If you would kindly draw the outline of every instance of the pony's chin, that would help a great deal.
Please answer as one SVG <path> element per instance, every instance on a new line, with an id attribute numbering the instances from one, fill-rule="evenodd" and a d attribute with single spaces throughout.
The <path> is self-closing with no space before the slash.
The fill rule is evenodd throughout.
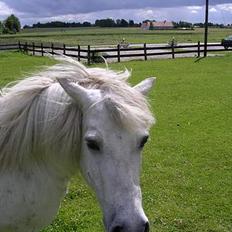
<path id="1" fill-rule="evenodd" d="M 144 215 L 137 215 L 136 221 L 130 220 L 130 218 L 127 219 L 125 218 L 120 217 L 120 215 L 114 215 L 114 217 L 111 217 L 113 220 L 107 222 L 107 221 L 104 216 L 103 222 L 105 227 L 105 231 L 108 232 L 149 232 L 149 222 L 145 215 L 145 218 Z M 134 217 L 132 216 L 131 218 L 134 218 L 135 216 Z"/>

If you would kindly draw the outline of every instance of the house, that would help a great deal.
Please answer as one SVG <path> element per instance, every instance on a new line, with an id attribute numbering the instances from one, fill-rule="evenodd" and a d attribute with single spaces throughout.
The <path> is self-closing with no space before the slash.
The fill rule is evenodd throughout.
<path id="1" fill-rule="evenodd" d="M 166 21 L 157 22 L 153 22 L 149 21 L 145 22 L 141 25 L 141 28 L 145 30 L 160 30 L 173 29 L 174 27 L 174 26 L 173 22 L 169 22 L 165 20 Z"/>

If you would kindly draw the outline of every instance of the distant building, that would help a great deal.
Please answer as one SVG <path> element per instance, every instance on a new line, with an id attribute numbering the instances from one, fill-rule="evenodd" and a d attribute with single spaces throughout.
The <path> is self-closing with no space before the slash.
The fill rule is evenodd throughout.
<path id="1" fill-rule="evenodd" d="M 141 28 L 145 30 L 158 30 L 173 29 L 174 27 L 174 26 L 173 22 L 169 22 L 165 20 L 166 21 L 158 22 L 151 22 L 149 21 L 142 23 Z"/>

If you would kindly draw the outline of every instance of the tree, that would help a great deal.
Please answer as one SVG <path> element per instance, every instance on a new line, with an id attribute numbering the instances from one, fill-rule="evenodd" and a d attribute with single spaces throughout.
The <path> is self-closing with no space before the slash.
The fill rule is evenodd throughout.
<path id="1" fill-rule="evenodd" d="M 91 27 L 91 23 L 89 22 L 83 22 L 83 27 Z"/>
<path id="2" fill-rule="evenodd" d="M 30 26 L 26 24 L 26 25 L 23 26 L 23 29 L 27 29 L 32 28 Z"/>
<path id="3" fill-rule="evenodd" d="M 114 20 L 109 18 L 105 19 L 103 19 L 97 20 L 95 22 L 95 26 L 104 27 L 114 27 L 116 25 Z"/>
<path id="4" fill-rule="evenodd" d="M 121 19 L 121 27 L 128 27 L 129 23 L 124 19 Z"/>
<path id="5" fill-rule="evenodd" d="M 130 27 L 134 27 L 135 24 L 133 20 L 129 20 L 129 25 Z"/>
<path id="6" fill-rule="evenodd" d="M 179 24 L 178 26 L 178 23 L 173 21 L 172 24 L 173 22 L 174 28 L 178 28 Z"/>
<path id="7" fill-rule="evenodd" d="M 119 27 L 120 27 L 121 23 L 121 19 L 116 19 L 116 26 Z"/>
<path id="8" fill-rule="evenodd" d="M 20 21 L 19 20 L 16 16 L 12 14 L 12 15 L 9 16 L 4 22 L 4 32 L 7 33 L 15 33 L 20 31 L 21 27 Z"/>
<path id="9" fill-rule="evenodd" d="M 192 28 L 193 27 L 192 23 L 187 22 L 183 21 L 179 21 L 178 26 L 180 28 Z"/>

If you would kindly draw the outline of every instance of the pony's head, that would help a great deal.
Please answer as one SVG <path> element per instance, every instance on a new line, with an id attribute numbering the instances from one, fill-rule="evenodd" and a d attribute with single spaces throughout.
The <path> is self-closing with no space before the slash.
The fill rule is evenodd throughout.
<path id="1" fill-rule="evenodd" d="M 83 75 L 87 77 L 78 82 L 72 79 L 64 78 L 57 78 L 60 84 L 75 104 L 82 109 L 82 118 L 81 139 L 80 168 L 86 180 L 96 193 L 98 199 L 104 214 L 104 224 L 107 232 L 149 232 L 149 227 L 148 220 L 143 210 L 141 200 L 141 193 L 139 177 L 140 172 L 141 154 L 142 150 L 149 137 L 149 129 L 154 120 L 148 106 L 145 96 L 153 86 L 155 78 L 149 78 L 134 87 L 130 87 L 123 79 L 131 75 L 127 72 L 118 74 L 114 72 L 96 68 L 83 70 Z"/>

